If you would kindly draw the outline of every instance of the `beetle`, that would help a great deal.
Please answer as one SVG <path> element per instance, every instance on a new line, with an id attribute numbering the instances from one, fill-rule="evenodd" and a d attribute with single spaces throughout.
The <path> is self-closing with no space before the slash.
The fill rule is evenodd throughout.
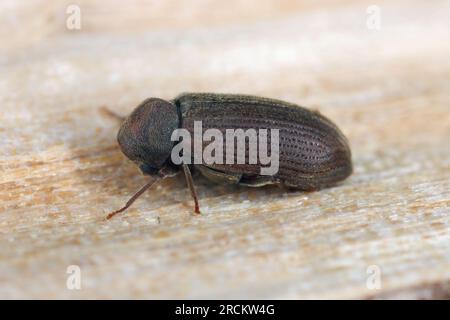
<path id="1" fill-rule="evenodd" d="M 209 180 L 219 183 L 228 183 L 256 187 L 270 184 L 274 184 L 291 189 L 313 191 L 331 186 L 348 177 L 352 172 L 351 152 L 348 141 L 336 125 L 318 112 L 290 103 L 279 100 L 249 95 L 201 93 L 184 93 L 169 101 L 156 98 L 149 98 L 142 102 L 128 117 L 124 118 L 117 135 L 117 140 L 121 150 L 128 158 L 136 163 L 144 175 L 153 176 L 152 180 L 143 187 L 120 209 L 109 214 L 107 220 L 125 210 L 146 190 L 161 179 L 173 176 L 183 171 L 195 204 L 195 212 L 200 213 L 197 196 L 190 170 L 197 170 Z M 260 175 L 261 164 L 221 164 L 217 163 L 209 164 L 203 163 L 191 165 L 184 163 L 177 166 L 171 159 L 171 153 L 176 143 L 170 139 L 175 129 L 182 128 L 194 133 L 194 121 L 202 121 L 204 131 L 213 128 L 223 131 L 227 129 L 279 129 L 279 168 L 277 173 L 272 175 Z"/>

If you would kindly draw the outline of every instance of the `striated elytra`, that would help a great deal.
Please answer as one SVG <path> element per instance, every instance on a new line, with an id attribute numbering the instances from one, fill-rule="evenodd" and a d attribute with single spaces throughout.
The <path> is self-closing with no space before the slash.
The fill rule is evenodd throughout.
<path id="1" fill-rule="evenodd" d="M 190 169 L 197 170 L 208 179 L 220 183 L 231 183 L 255 187 L 270 184 L 275 184 L 285 187 L 308 191 L 312 191 L 333 185 L 349 176 L 352 172 L 351 152 L 347 140 L 337 126 L 321 114 L 293 104 L 278 100 L 248 95 L 201 93 L 184 93 L 169 102 L 155 97 L 146 99 L 124 120 L 118 133 L 118 142 L 123 153 L 138 165 L 143 173 L 154 178 L 129 200 L 124 207 L 108 215 L 107 219 L 126 209 L 147 189 L 159 179 L 175 175 L 182 169 L 195 202 L 195 212 L 200 212 Z M 261 163 L 246 164 L 204 163 L 175 165 L 170 156 L 176 142 L 171 140 L 172 133 L 177 129 L 182 128 L 193 134 L 195 121 L 202 121 L 202 130 L 217 129 L 222 132 L 228 129 L 258 130 L 265 129 L 278 129 L 279 134 L 278 139 L 278 171 L 272 175 L 260 175 Z M 247 156 L 249 152 L 247 144 L 245 150 Z M 210 142 L 202 142 L 205 147 Z"/>

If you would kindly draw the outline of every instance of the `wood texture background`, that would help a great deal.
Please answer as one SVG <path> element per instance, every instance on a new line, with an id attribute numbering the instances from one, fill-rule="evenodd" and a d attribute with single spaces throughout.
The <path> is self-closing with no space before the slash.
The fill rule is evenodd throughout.
<path id="1" fill-rule="evenodd" d="M 66 1 L 0 1 L 0 275 L 0 298 L 441 298 L 450 297 L 450 40 L 449 1 L 229 1 L 76 1 L 81 9 L 81 30 L 66 29 Z M 353 151 L 354 174 L 339 186 L 314 193 L 286 192 L 273 186 L 260 189 L 213 185 L 200 178 L 195 179 L 203 213 L 199 218 L 192 215 L 192 200 L 182 177 L 167 180 L 145 194 L 128 212 L 110 221 L 103 221 L 106 213 L 121 206 L 146 180 L 118 149 L 115 139 L 118 125 L 97 111 L 103 105 L 125 115 L 149 95 L 168 99 L 184 91 L 202 91 L 256 94 L 291 101 L 320 111 L 337 123 L 349 139 Z M 367 8 L 374 3 L 381 8 L 381 28 L 377 31 L 366 28 Z M 82 290 L 69 290 L 66 286 L 68 265 L 80 266 Z M 371 289 L 367 285 L 372 265 L 381 271 L 381 289 Z"/>

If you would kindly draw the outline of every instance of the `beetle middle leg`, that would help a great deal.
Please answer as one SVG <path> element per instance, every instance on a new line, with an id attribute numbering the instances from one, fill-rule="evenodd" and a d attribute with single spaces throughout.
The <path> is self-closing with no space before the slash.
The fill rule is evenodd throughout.
<path id="1" fill-rule="evenodd" d="M 197 194 L 195 188 L 192 177 L 189 167 L 185 164 L 182 165 L 182 166 L 186 179 L 186 181 L 190 190 L 190 191 L 195 203 L 195 212 L 196 214 L 200 214 L 200 213 Z"/>

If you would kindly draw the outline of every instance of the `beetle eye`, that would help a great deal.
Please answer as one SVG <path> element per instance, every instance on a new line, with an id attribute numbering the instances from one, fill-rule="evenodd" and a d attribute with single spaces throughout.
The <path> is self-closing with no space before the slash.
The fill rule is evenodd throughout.
<path id="1" fill-rule="evenodd" d="M 159 169 L 153 167 L 145 163 L 139 165 L 140 170 L 145 174 L 150 175 L 156 175 L 158 173 Z"/>

